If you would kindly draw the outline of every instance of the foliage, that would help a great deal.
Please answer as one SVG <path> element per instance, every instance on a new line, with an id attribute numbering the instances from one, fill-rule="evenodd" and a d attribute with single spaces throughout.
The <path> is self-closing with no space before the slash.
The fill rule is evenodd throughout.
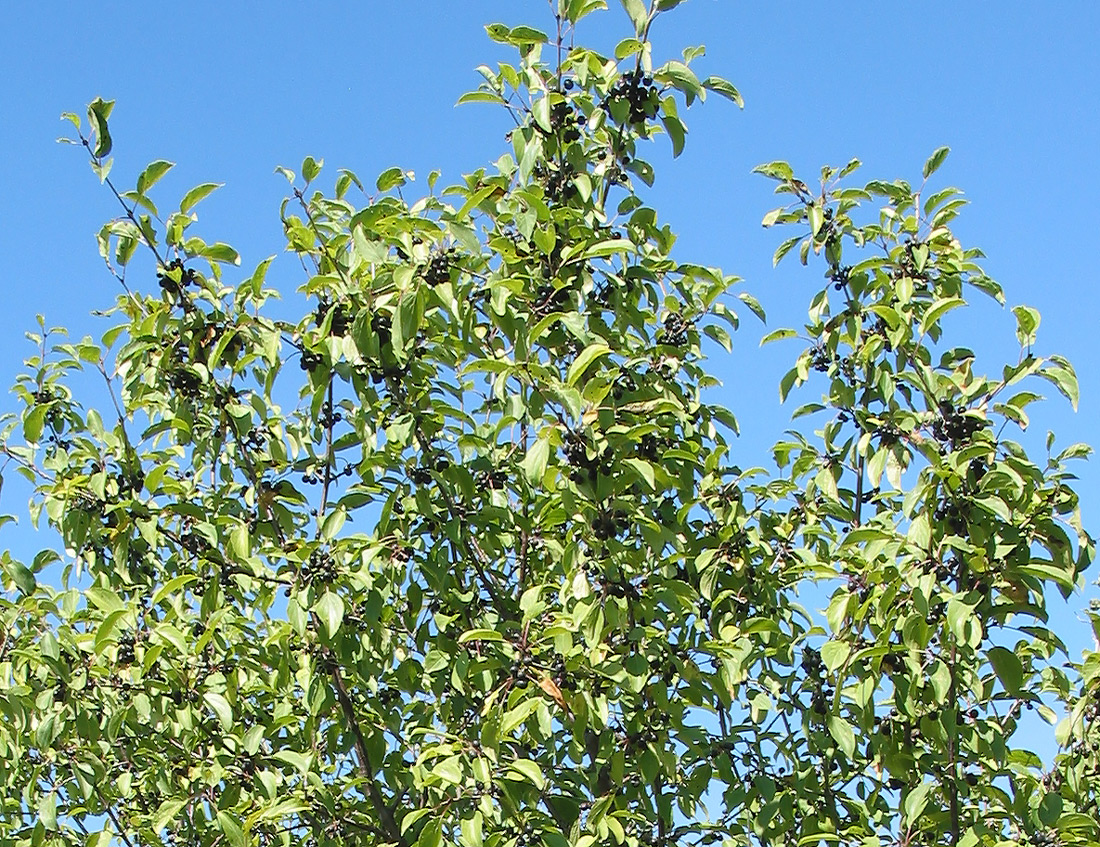
<path id="1" fill-rule="evenodd" d="M 70 342 L 43 322 L 2 438 L 7 461 L 36 486 L 31 510 L 63 539 L 26 565 L 5 554 L 0 643 L 0 833 L 5 844 L 395 845 L 980 844 L 1096 844 L 1100 656 L 1073 663 L 1047 617 L 1046 592 L 1078 588 L 1093 554 L 1065 464 L 1089 451 L 1078 444 L 1036 462 L 1005 432 L 1024 425 L 1040 377 L 1077 403 L 1077 380 L 1065 359 L 1033 355 L 1039 314 L 1016 307 L 1021 356 L 994 378 L 978 374 L 973 352 L 947 343 L 943 319 L 973 290 L 1004 298 L 948 227 L 962 203 L 956 190 L 926 188 L 947 149 L 929 159 L 921 182 L 845 183 L 859 163 L 825 171 L 815 190 L 779 161 L 759 168 L 791 202 L 764 219 L 796 231 L 776 252 L 825 261 L 827 285 L 812 297 L 803 350 L 780 388 L 784 397 L 806 383 L 824 393 L 795 412 L 804 425 L 775 445 L 776 472 L 736 467 L 729 456 L 732 412 L 707 401 L 704 338 L 728 350 L 740 311 L 762 312 L 733 276 L 672 257 L 674 235 L 639 193 L 654 180 L 643 144 L 663 132 L 678 155 L 687 135 L 679 111 L 712 92 L 741 103 L 732 84 L 691 70 L 701 48 L 653 68 L 649 28 L 680 0 L 622 0 L 634 28 L 609 57 L 573 43 L 574 28 L 601 0 L 560 0 L 554 34 L 494 23 L 487 33 L 519 53 L 462 101 L 498 103 L 516 119 L 509 153 L 455 185 L 406 201 L 411 174 L 392 168 L 370 187 L 341 170 L 330 193 L 316 187 L 323 163 L 307 157 L 281 210 L 289 250 L 301 258 L 315 308 L 294 323 L 271 317 L 268 259 L 234 286 L 224 279 L 237 251 L 193 234 L 194 206 L 218 186 L 201 184 L 163 215 L 150 192 L 172 164 L 156 160 L 124 191 L 111 182 L 110 101 L 69 117 L 94 169 L 125 209 L 99 233 L 100 252 L 125 289 L 102 341 Z M 1047 772 L 1018 727 L 1029 709 L 1057 724 L 1058 757 Z M 115 405 L 107 417 L 79 401 L 80 371 L 99 375 Z M 156 263 L 157 289 L 126 281 L 140 247 Z"/>

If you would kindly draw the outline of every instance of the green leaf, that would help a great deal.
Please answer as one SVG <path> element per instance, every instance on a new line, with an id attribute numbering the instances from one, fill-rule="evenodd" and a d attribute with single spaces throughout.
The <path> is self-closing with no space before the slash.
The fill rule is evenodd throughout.
<path id="1" fill-rule="evenodd" d="M 324 160 L 317 160 L 311 156 L 306 156 L 302 163 L 301 170 L 302 176 L 307 184 L 313 181 L 319 174 L 323 166 Z"/>
<path id="2" fill-rule="evenodd" d="M 1041 822 L 1048 827 L 1053 827 L 1057 824 L 1062 813 L 1064 804 L 1061 796 L 1056 793 L 1047 793 L 1042 798 L 1039 804 L 1038 811 L 1038 815 Z"/>
<path id="3" fill-rule="evenodd" d="M 224 243 L 218 242 L 203 247 L 199 255 L 211 261 L 231 264 L 236 266 L 240 266 L 240 257 L 237 251 L 231 246 Z"/>
<path id="4" fill-rule="evenodd" d="M 344 525 L 347 518 L 347 512 L 344 506 L 340 505 L 333 509 L 324 519 L 321 530 L 321 538 L 325 541 L 330 541 L 336 538 L 338 534 Z"/>
<path id="5" fill-rule="evenodd" d="M 417 822 L 434 811 L 430 808 L 413 810 L 404 815 L 401 820 L 400 827 L 400 833 L 403 835 Z"/>
<path id="6" fill-rule="evenodd" d="M 193 188 L 185 194 L 180 204 L 180 213 L 186 214 L 199 202 L 210 194 L 215 190 L 224 184 L 219 183 L 203 183 Z"/>
<path id="7" fill-rule="evenodd" d="M 152 828 L 156 831 L 162 830 L 172 822 L 183 808 L 188 803 L 188 799 L 166 798 L 161 803 L 153 819 Z M 109 830 L 104 831 L 110 835 Z"/>
<path id="8" fill-rule="evenodd" d="M 549 39 L 548 35 L 539 30 L 533 28 L 529 26 L 521 25 L 509 29 L 508 37 L 509 41 L 516 45 L 521 45 L 541 43 L 547 43 Z"/>
<path id="9" fill-rule="evenodd" d="M 949 147 L 944 146 L 937 149 L 925 163 L 922 172 L 925 179 L 932 175 L 942 164 L 950 151 Z"/>
<path id="10" fill-rule="evenodd" d="M 475 629 L 464 632 L 458 639 L 458 644 L 463 644 L 473 642 L 502 642 L 505 640 L 504 635 L 495 630 L 481 628 L 483 629 Z"/>
<path id="11" fill-rule="evenodd" d="M 241 562 L 247 561 L 251 552 L 251 546 L 248 526 L 244 521 L 235 526 L 230 534 L 229 541 L 229 553 L 236 561 Z"/>
<path id="12" fill-rule="evenodd" d="M 1074 411 L 1078 409 L 1079 397 L 1079 387 L 1076 373 L 1069 361 L 1060 356 L 1052 355 L 1046 361 L 1037 374 L 1050 382 L 1071 402 Z"/>
<path id="13" fill-rule="evenodd" d="M 662 114 L 661 119 L 672 144 L 673 158 L 678 157 L 684 149 L 687 129 L 684 124 L 677 116 L 668 114 Z"/>
<path id="14" fill-rule="evenodd" d="M 636 36 L 640 38 L 645 31 L 648 20 L 647 12 L 644 4 L 642 0 L 620 0 L 622 5 L 634 26 Z"/>
<path id="15" fill-rule="evenodd" d="M 563 264 L 578 258 L 588 260 L 596 258 L 603 258 L 633 250 L 635 246 L 631 240 L 619 238 L 599 241 L 591 244 L 582 244 L 571 245 L 562 251 L 562 260 Z"/>
<path id="16" fill-rule="evenodd" d="M 1021 305 L 1013 307 L 1012 311 L 1016 318 L 1017 324 L 1016 335 L 1019 342 L 1022 346 L 1029 346 L 1035 343 L 1038 329 L 1041 318 L 1040 313 L 1034 308 Z"/>
<path id="17" fill-rule="evenodd" d="M 933 785 L 926 782 L 909 791 L 904 801 L 903 806 L 906 820 L 911 822 L 919 819 L 927 804 Z"/>
<path id="18" fill-rule="evenodd" d="M 25 411 L 23 419 L 23 434 L 25 441 L 29 444 L 37 444 L 40 440 L 43 432 L 47 407 L 44 405 L 35 405 Z"/>
<path id="19" fill-rule="evenodd" d="M 821 646 L 820 654 L 825 666 L 830 672 L 834 672 L 844 664 L 850 654 L 851 650 L 850 646 L 846 642 L 830 640 Z"/>
<path id="20" fill-rule="evenodd" d="M 702 84 L 705 89 L 712 91 L 730 100 L 740 108 L 744 109 L 744 101 L 738 90 L 728 81 L 716 76 L 711 76 L 703 80 Z"/>
<path id="21" fill-rule="evenodd" d="M 958 297 L 941 298 L 933 303 L 924 314 L 921 320 L 919 330 L 919 334 L 924 335 L 948 312 L 957 307 L 966 305 L 965 300 Z"/>
<path id="22" fill-rule="evenodd" d="M 704 91 L 702 84 L 694 73 L 686 64 L 678 61 L 670 61 L 654 72 L 653 76 L 655 80 L 669 83 L 679 90 L 684 93 L 686 101 L 690 105 L 694 98 L 701 95 Z"/>
<path id="23" fill-rule="evenodd" d="M 479 90 L 465 93 L 459 97 L 455 104 L 456 106 L 471 103 L 482 103 L 503 104 L 508 103 L 506 99 L 495 93 L 490 91 Z"/>
<path id="24" fill-rule="evenodd" d="M 393 342 L 395 348 L 405 352 L 415 343 L 416 336 L 424 317 L 424 299 L 415 291 L 407 291 L 401 298 L 397 311 L 397 321 L 394 327 Z"/>
<path id="25" fill-rule="evenodd" d="M 649 462 L 641 459 L 631 457 L 623 460 L 624 464 L 632 469 L 642 477 L 648 485 L 651 491 L 655 491 L 657 487 L 654 468 Z"/>
<path id="26" fill-rule="evenodd" d="M 455 215 L 455 220 L 460 221 L 464 219 L 474 209 L 480 206 L 481 203 L 499 189 L 493 185 L 489 185 L 481 188 L 469 196 L 461 208 Z"/>
<path id="27" fill-rule="evenodd" d="M 407 180 L 405 172 L 400 167 L 392 167 L 383 171 L 376 179 L 376 187 L 379 192 L 386 192 L 392 189 L 405 185 Z"/>
<path id="28" fill-rule="evenodd" d="M 643 51 L 644 47 L 643 43 L 636 38 L 625 38 L 616 45 L 614 52 L 615 58 L 620 61 Z"/>
<path id="29" fill-rule="evenodd" d="M 763 336 L 760 342 L 760 346 L 776 341 L 797 337 L 797 333 L 794 329 L 786 328 L 779 328 Z"/>
<path id="30" fill-rule="evenodd" d="M 99 625 L 96 630 L 96 634 L 94 644 L 94 650 L 97 655 L 102 654 L 108 645 L 112 642 L 112 638 L 117 627 L 122 618 L 126 613 L 124 609 L 116 609 L 108 614 Z"/>
<path id="31" fill-rule="evenodd" d="M 425 825 L 421 832 L 417 842 L 417 847 L 439 847 L 442 843 L 442 835 L 443 817 L 436 817 Z"/>
<path id="32" fill-rule="evenodd" d="M 483 835 L 482 814 L 476 810 L 470 818 L 465 818 L 460 822 L 461 838 L 461 842 L 467 847 L 482 847 L 483 843 Z M 568 841 L 565 846 L 568 847 Z M 546 838 L 545 833 L 543 838 Z"/>
<path id="33" fill-rule="evenodd" d="M 779 245 L 773 256 L 773 266 L 777 266 L 778 264 L 800 240 L 803 236 L 797 235 L 789 238 Z"/>
<path id="34" fill-rule="evenodd" d="M 527 452 L 521 464 L 526 479 L 532 485 L 540 484 L 545 473 L 550 452 L 549 440 L 539 437 Z"/>
<path id="35" fill-rule="evenodd" d="M 279 750 L 272 754 L 272 758 L 285 763 L 295 768 L 303 775 L 309 772 L 312 766 L 313 759 L 311 754 L 304 754 L 288 749 Z"/>
<path id="36" fill-rule="evenodd" d="M 203 694 L 203 699 L 216 715 L 223 729 L 227 731 L 231 729 L 233 725 L 233 715 L 231 706 L 225 696 L 219 693 L 212 691 L 208 691 Z"/>
<path id="37" fill-rule="evenodd" d="M 566 386 L 574 387 L 589 366 L 597 359 L 611 352 L 610 347 L 602 343 L 595 343 L 587 346 L 577 357 L 570 366 L 566 378 Z"/>
<path id="38" fill-rule="evenodd" d="M 520 726 L 537 710 L 542 700 L 536 697 L 529 697 L 505 713 L 501 718 L 500 733 L 504 736 L 509 736 Z"/>
<path id="39" fill-rule="evenodd" d="M 335 593 L 328 591 L 314 604 L 313 609 L 320 619 L 325 628 L 325 632 L 330 639 L 334 638 L 339 629 L 344 615 L 345 609 L 343 600 Z"/>
<path id="40" fill-rule="evenodd" d="M 88 587 L 84 592 L 85 596 L 95 608 L 107 613 L 125 609 L 125 605 L 119 596 L 111 589 L 100 586 Z"/>
<path id="41" fill-rule="evenodd" d="M 545 778 L 541 769 L 537 763 L 531 760 L 517 759 L 510 763 L 509 772 L 514 778 L 517 774 L 520 780 L 529 782 L 541 791 L 545 786 Z"/>
<path id="42" fill-rule="evenodd" d="M 779 160 L 759 165 L 752 169 L 752 173 L 759 173 L 769 178 L 785 182 L 789 181 L 793 179 L 793 170 L 787 162 Z"/>
<path id="43" fill-rule="evenodd" d="M 148 165 L 139 175 L 136 184 L 136 189 L 139 194 L 144 194 L 151 188 L 174 166 L 174 163 L 164 160 L 156 160 Z"/>
<path id="44" fill-rule="evenodd" d="M 48 832 L 57 830 L 57 796 L 56 791 L 50 790 L 44 794 L 40 799 L 37 807 L 40 821 Z"/>
<path id="45" fill-rule="evenodd" d="M 92 152 L 95 157 L 100 158 L 108 155 L 112 148 L 112 140 L 108 128 L 107 122 L 113 108 L 115 101 L 106 101 L 97 96 L 88 106 L 88 119 L 95 137 L 95 142 Z"/>
<path id="46" fill-rule="evenodd" d="M 440 777 L 442 780 L 453 785 L 457 785 L 461 783 L 463 778 L 461 763 L 458 756 L 450 756 L 437 763 L 432 770 L 433 775 Z"/>
<path id="47" fill-rule="evenodd" d="M 23 564 L 15 560 L 9 560 L 4 562 L 4 568 L 9 578 L 19 591 L 28 596 L 33 596 L 37 589 L 37 582 L 33 573 Z"/>
<path id="48" fill-rule="evenodd" d="M 225 835 L 228 843 L 231 847 L 248 847 L 249 840 L 246 836 L 244 831 L 238 822 L 233 819 L 228 812 L 220 810 L 216 814 L 218 825 L 221 830 Z"/>
<path id="49" fill-rule="evenodd" d="M 1019 657 L 1012 651 L 1000 646 L 993 646 L 988 649 L 987 656 L 998 678 L 1004 687 L 1007 693 L 1014 695 L 1021 693 L 1024 679 L 1024 669 Z"/>
<path id="50" fill-rule="evenodd" d="M 830 715 L 828 721 L 828 727 L 830 734 L 837 743 L 840 749 L 851 759 L 855 753 L 856 742 L 854 732 L 851 726 L 838 715 Z"/>
<path id="51" fill-rule="evenodd" d="M 547 134 L 552 134 L 554 130 L 550 114 L 551 108 L 550 95 L 546 95 L 532 102 L 531 111 L 532 115 L 537 125 Z"/>

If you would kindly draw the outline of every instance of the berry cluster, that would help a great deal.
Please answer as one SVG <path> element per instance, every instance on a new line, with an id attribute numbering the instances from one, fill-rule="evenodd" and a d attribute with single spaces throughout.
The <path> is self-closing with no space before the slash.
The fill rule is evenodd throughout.
<path id="1" fill-rule="evenodd" d="M 352 323 L 350 311 L 347 305 L 343 303 L 333 304 L 323 298 L 318 304 L 314 317 L 317 326 L 321 326 L 330 312 L 332 313 L 330 328 L 332 336 L 344 337 L 347 333 Z"/>
<path id="2" fill-rule="evenodd" d="M 547 198 L 552 201 L 569 201 L 577 195 L 577 189 L 574 181 L 577 171 L 569 162 L 562 162 L 556 169 L 540 163 L 534 168 L 533 175 L 543 184 Z"/>
<path id="3" fill-rule="evenodd" d="M 562 141 L 566 143 L 572 143 L 581 139 L 580 127 L 586 123 L 587 119 L 585 115 L 576 110 L 567 100 L 563 99 L 554 103 L 549 109 L 549 122 L 552 129 L 555 133 L 560 132 Z"/>
<path id="4" fill-rule="evenodd" d="M 126 666 L 132 664 L 135 660 L 135 647 L 136 639 L 135 634 L 131 631 L 125 631 L 119 635 L 117 650 L 117 661 L 119 665 Z"/>
<path id="5" fill-rule="evenodd" d="M 431 286 L 435 286 L 451 280 L 451 271 L 458 253 L 457 248 L 453 246 L 433 253 L 423 272 L 423 279 Z"/>
<path id="6" fill-rule="evenodd" d="M 535 839 L 537 831 L 534 825 L 530 823 L 517 824 L 510 824 L 501 828 L 500 833 L 503 840 L 513 840 L 516 845 L 522 844 L 535 843 Z"/>
<path id="7" fill-rule="evenodd" d="M 145 480 L 145 475 L 142 468 L 138 467 L 131 473 L 118 473 L 113 476 L 119 494 L 124 495 L 135 492 L 139 492 L 143 487 Z"/>
<path id="8" fill-rule="evenodd" d="M 920 245 L 911 238 L 906 241 L 900 263 L 898 276 L 911 278 L 915 280 L 917 289 L 924 289 L 929 279 L 929 275 L 926 270 L 919 269 L 915 253 L 915 249 Z M 927 268 L 927 258 L 923 267 Z"/>
<path id="9" fill-rule="evenodd" d="M 207 548 L 208 544 L 204 538 L 188 528 L 179 535 L 179 543 L 182 549 L 192 555 L 197 555 Z"/>
<path id="10" fill-rule="evenodd" d="M 621 108 L 620 104 L 626 104 L 625 113 L 626 123 L 639 124 L 656 117 L 660 107 L 659 93 L 650 76 L 638 68 L 622 75 L 616 82 L 601 105 L 610 117 Z"/>
<path id="11" fill-rule="evenodd" d="M 333 557 L 323 550 L 315 550 L 310 553 L 308 560 L 301 565 L 299 572 L 302 582 L 309 584 L 313 583 L 330 584 L 334 581 L 338 575 L 337 565 Z"/>
<path id="12" fill-rule="evenodd" d="M 563 450 L 566 461 L 570 466 L 570 477 L 576 482 L 586 477 L 590 481 L 594 481 L 600 473 L 607 475 L 611 473 L 612 463 L 612 452 L 610 447 L 606 447 L 600 454 L 596 454 L 586 437 L 581 433 L 570 431 L 565 433 Z"/>
<path id="13" fill-rule="evenodd" d="M 889 337 L 889 326 L 881 317 L 877 317 L 867 331 L 867 337 L 878 335 L 884 339 L 883 343 L 884 349 L 888 352 L 893 351 L 893 345 Z"/>
<path id="14" fill-rule="evenodd" d="M 830 269 L 828 277 L 833 284 L 835 290 L 840 291 L 848 284 L 852 268 L 849 266 L 832 265 Z M 826 211 L 831 213 L 831 210 Z"/>
<path id="15" fill-rule="evenodd" d="M 1093 690 L 1090 701 L 1084 711 L 1085 720 L 1094 720 L 1100 717 L 1100 688 Z"/>
<path id="16" fill-rule="evenodd" d="M 969 440 L 974 434 L 984 428 L 986 422 L 979 417 L 967 414 L 966 406 L 956 407 L 949 402 L 945 401 L 939 407 L 940 416 L 932 425 L 933 436 L 940 442 L 954 447 Z"/>
<path id="17" fill-rule="evenodd" d="M 318 419 L 318 424 L 323 428 L 327 429 L 340 422 L 343 418 L 342 413 L 338 410 L 334 410 L 329 402 L 325 401 L 322 405 Z"/>
<path id="18" fill-rule="evenodd" d="M 476 475 L 475 480 L 479 487 L 486 490 L 499 490 L 504 488 L 508 480 L 508 476 L 507 472 L 501 469 L 492 469 L 494 470 L 482 471 Z"/>
<path id="19" fill-rule="evenodd" d="M 320 469 L 315 466 L 311 466 L 302 476 L 302 480 L 305 484 L 312 485 L 320 484 L 324 482 L 324 472 L 323 468 Z M 329 476 L 330 481 L 337 479 L 343 476 L 352 476 L 355 470 L 354 465 L 349 462 L 341 471 L 337 472 L 333 469 Z"/>
<path id="20" fill-rule="evenodd" d="M 591 527 L 597 539 L 601 541 L 606 541 L 617 537 L 628 530 L 630 525 L 626 512 L 619 510 L 601 509 L 592 520 Z"/>
<path id="21" fill-rule="evenodd" d="M 1050 829 L 1043 829 L 1032 833 L 1028 841 L 1034 847 L 1057 847 L 1062 843 L 1056 830 Z"/>
<path id="22" fill-rule="evenodd" d="M 177 258 L 162 267 L 157 273 L 158 285 L 165 291 L 174 298 L 180 295 L 187 287 L 196 283 L 196 274 L 193 269 L 185 268 L 182 261 Z M 178 280 L 174 277 L 178 275 Z"/>
<path id="23" fill-rule="evenodd" d="M 565 310 L 570 304 L 571 292 L 567 287 L 557 288 L 548 283 L 538 285 L 533 301 L 532 308 L 533 314 L 540 318 L 552 312 Z"/>
<path id="24" fill-rule="evenodd" d="M 378 703 L 384 706 L 393 706 L 401 700 L 401 690 L 387 686 L 380 686 L 376 696 Z"/>
<path id="25" fill-rule="evenodd" d="M 380 338 L 380 344 L 383 346 L 391 342 L 392 326 L 392 318 L 387 314 L 379 312 L 372 315 L 371 322 L 371 329 Z"/>
<path id="26" fill-rule="evenodd" d="M 242 447 L 247 450 L 259 450 L 265 447 L 267 440 L 267 435 L 259 429 L 255 428 L 251 428 L 240 442 Z"/>
<path id="27" fill-rule="evenodd" d="M 1056 791 L 1061 787 L 1063 780 L 1061 773 L 1053 770 L 1043 774 L 1041 781 L 1044 790 L 1048 792 Z"/>
<path id="28" fill-rule="evenodd" d="M 202 384 L 200 376 L 188 367 L 180 367 L 170 372 L 167 380 L 170 387 L 187 399 L 194 399 L 199 396 Z"/>
<path id="29" fill-rule="evenodd" d="M 674 311 L 665 316 L 663 323 L 663 329 L 658 332 L 656 338 L 656 343 L 676 347 L 683 347 L 688 341 L 687 331 L 695 322 L 685 320 L 680 313 Z"/>
<path id="30" fill-rule="evenodd" d="M 659 459 L 661 451 L 673 447 L 675 443 L 674 439 L 668 436 L 659 436 L 653 433 L 647 433 L 640 438 L 636 447 L 637 457 L 653 462 Z"/>
<path id="31" fill-rule="evenodd" d="M 900 440 L 902 433 L 895 423 L 887 421 L 877 427 L 873 434 L 878 436 L 880 442 L 880 446 L 887 447 L 894 445 Z"/>
<path id="32" fill-rule="evenodd" d="M 865 603 L 872 592 L 863 575 L 848 575 L 847 586 L 849 592 L 858 596 L 860 603 Z"/>
<path id="33" fill-rule="evenodd" d="M 811 710 L 818 715 L 825 715 L 830 709 L 830 701 L 833 695 L 833 688 L 826 682 L 824 674 L 825 666 L 818 650 L 808 646 L 802 652 L 801 667 L 806 673 L 810 680 L 812 692 L 811 699 Z"/>
<path id="34" fill-rule="evenodd" d="M 312 372 L 318 368 L 323 362 L 323 357 L 319 354 L 304 348 L 301 352 L 299 364 L 302 370 Z"/>
<path id="35" fill-rule="evenodd" d="M 612 394 L 615 400 L 621 400 L 625 394 L 636 392 L 638 386 L 633 374 L 628 370 L 624 368 L 620 368 L 619 372 L 614 379 L 612 385 Z"/>
<path id="36" fill-rule="evenodd" d="M 938 504 L 933 513 L 934 518 L 938 521 L 944 521 L 952 534 L 961 536 L 966 534 L 969 516 L 969 509 L 966 504 L 953 501 Z"/>

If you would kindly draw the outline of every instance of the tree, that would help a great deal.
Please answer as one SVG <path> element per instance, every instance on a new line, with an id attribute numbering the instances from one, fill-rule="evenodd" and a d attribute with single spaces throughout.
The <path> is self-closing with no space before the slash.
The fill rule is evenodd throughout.
<path id="1" fill-rule="evenodd" d="M 1004 298 L 948 227 L 963 203 L 955 190 L 926 187 L 948 151 L 935 151 L 918 186 L 902 181 L 847 185 L 859 162 L 825 170 L 814 189 L 780 161 L 759 168 L 788 202 L 763 220 L 795 228 L 775 254 L 825 262 L 827 285 L 813 296 L 805 330 L 773 330 L 765 340 L 805 339 L 780 394 L 808 385 L 823 394 L 794 413 L 804 426 L 775 445 L 776 470 L 737 468 L 728 454 L 734 414 L 706 400 L 705 338 L 728 351 L 740 310 L 763 314 L 735 277 L 673 257 L 674 234 L 642 197 L 654 169 L 638 155 L 662 132 L 678 155 L 686 140 L 680 109 L 713 93 L 741 104 L 731 83 L 690 70 L 700 50 L 653 68 L 649 30 L 679 0 L 622 0 L 635 29 L 608 57 L 574 43 L 574 29 L 602 0 L 560 0 L 553 33 L 494 24 L 487 33 L 519 53 L 461 101 L 495 103 L 515 118 L 510 151 L 458 184 L 407 202 L 408 173 L 390 169 L 371 188 L 342 170 L 331 193 L 316 188 L 322 162 L 306 158 L 280 211 L 289 250 L 301 257 L 315 308 L 296 322 L 272 318 L 265 263 L 232 286 L 223 275 L 238 253 L 192 234 L 192 208 L 217 186 L 199 185 L 162 216 L 150 191 L 172 164 L 155 160 L 126 191 L 111 181 L 110 101 L 68 117 L 95 170 L 125 210 L 99 232 L 100 251 L 123 288 L 102 341 L 71 342 L 43 323 L 16 392 L 25 409 L 5 422 L 3 453 L 36 488 L 31 512 L 61 535 L 28 564 L 3 556 L 0 834 L 9 845 L 560 845 L 1097 843 L 1100 653 L 1074 663 L 1047 618 L 1045 595 L 1079 588 L 1093 555 L 1065 464 L 1089 451 L 1077 444 L 1035 463 L 1005 429 L 1024 425 L 1040 378 L 1077 402 L 1076 376 L 1062 357 L 1033 355 L 1039 314 L 1016 306 L 1021 357 L 995 377 L 981 376 L 973 352 L 947 343 L 942 320 L 973 290 Z M 1018 729 L 1031 708 L 1055 724 L 1060 752 L 1045 765 Z M 113 400 L 108 415 L 81 404 L 82 370 L 98 376 Z M 133 283 L 126 269 L 152 259 L 158 286 Z"/>

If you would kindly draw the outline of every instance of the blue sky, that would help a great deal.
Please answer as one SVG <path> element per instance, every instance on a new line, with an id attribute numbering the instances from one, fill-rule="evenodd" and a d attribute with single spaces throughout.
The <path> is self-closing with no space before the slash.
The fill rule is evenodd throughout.
<path id="1" fill-rule="evenodd" d="M 662 139 L 652 152 L 658 175 L 650 200 L 678 234 L 677 256 L 739 274 L 769 312 L 769 328 L 799 324 L 822 270 L 770 265 L 780 234 L 758 224 L 773 202 L 769 183 L 749 170 L 760 162 L 783 158 L 811 179 L 821 165 L 863 159 L 862 178 L 919 178 L 922 162 L 940 144 L 954 149 L 936 180 L 961 187 L 972 203 L 955 227 L 965 246 L 981 246 L 1010 303 L 1035 305 L 1044 316 L 1037 351 L 1064 353 L 1078 368 L 1083 399 L 1076 415 L 1057 397 L 1036 413 L 1025 443 L 1038 447 L 1050 427 L 1062 442 L 1099 441 L 1100 365 L 1097 337 L 1100 156 L 1100 5 L 1093 3 L 790 3 L 689 0 L 654 28 L 657 58 L 676 56 L 684 45 L 708 44 L 699 69 L 730 78 L 746 97 L 744 112 L 717 97 L 688 111 L 688 150 L 673 163 Z M 456 99 L 479 82 L 474 66 L 508 58 L 482 31 L 492 21 L 550 27 L 545 0 L 409 0 L 365 3 L 195 2 L 184 4 L 42 2 L 10 5 L 0 37 L 0 73 L 6 82 L 0 138 L 6 181 L 0 196 L 0 375 L 10 383 L 32 348 L 22 339 L 38 312 L 79 336 L 107 328 L 89 312 L 113 304 L 117 286 L 98 260 L 92 235 L 117 210 L 76 149 L 56 144 L 62 111 L 80 111 L 96 95 L 118 100 L 112 120 L 116 180 L 124 185 L 155 157 L 178 162 L 156 194 L 169 205 L 193 184 L 213 180 L 227 185 L 200 206 L 199 233 L 235 245 L 243 256 L 241 274 L 283 246 L 277 207 L 287 188 L 274 166 L 296 167 L 306 153 L 325 158 L 329 172 L 347 166 L 366 180 L 393 164 L 425 174 L 441 167 L 445 182 L 497 158 L 506 148 L 507 116 L 485 105 L 453 107 Z M 757 348 L 763 327 L 747 317 L 732 355 L 711 363 L 726 385 L 722 397 L 741 419 L 743 464 L 764 463 L 790 412 L 778 404 L 776 385 L 798 346 Z M 1011 312 L 981 302 L 949 327 L 995 371 L 1016 353 Z M 581 27 L 581 39 L 608 50 L 629 31 L 625 16 L 616 9 Z M 1100 528 L 1100 464 L 1080 466 L 1086 522 Z M 301 281 L 298 264 L 285 256 L 268 276 L 288 293 Z M 26 495 L 10 485 L 0 506 L 4 512 L 22 511 Z M 35 543 L 9 526 L 0 546 Z"/>

